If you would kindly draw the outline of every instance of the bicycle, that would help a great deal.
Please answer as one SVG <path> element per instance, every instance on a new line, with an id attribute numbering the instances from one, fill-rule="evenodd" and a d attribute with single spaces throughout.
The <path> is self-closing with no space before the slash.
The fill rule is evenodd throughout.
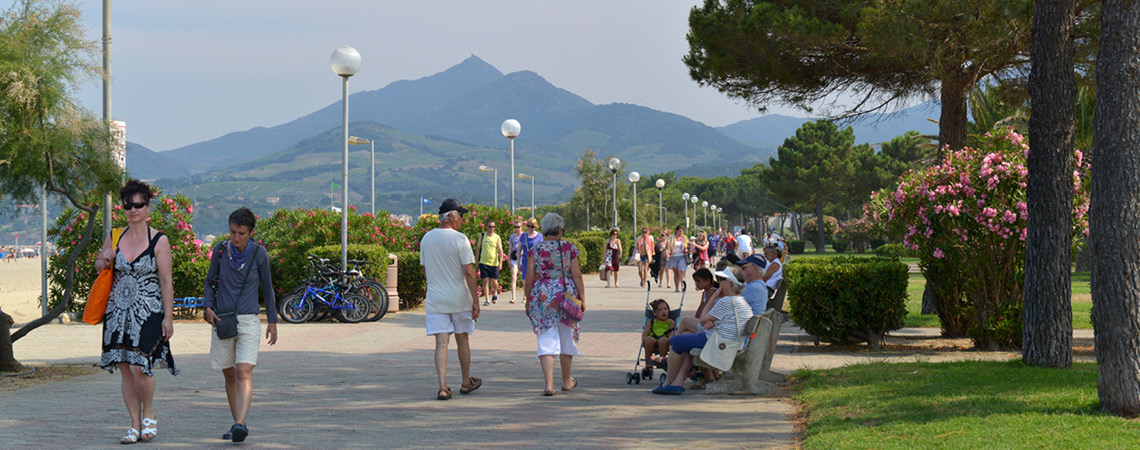
<path id="1" fill-rule="evenodd" d="M 370 264 L 362 260 L 349 260 L 348 263 L 354 267 L 346 273 L 334 269 L 330 260 L 309 255 L 310 275 L 307 280 L 281 299 L 278 310 L 283 312 L 287 322 L 293 323 L 324 320 L 330 312 L 337 312 L 336 320 L 354 323 L 361 321 L 377 321 L 386 314 L 388 306 L 387 290 L 378 282 L 363 276 L 358 267 Z M 368 312 L 362 320 L 344 320 L 343 308 L 330 308 L 327 302 L 313 302 L 312 311 L 296 311 L 298 304 L 294 303 L 288 315 L 284 314 L 286 301 L 310 293 L 310 289 L 329 293 L 334 292 L 349 295 L 360 295 L 368 301 Z"/>

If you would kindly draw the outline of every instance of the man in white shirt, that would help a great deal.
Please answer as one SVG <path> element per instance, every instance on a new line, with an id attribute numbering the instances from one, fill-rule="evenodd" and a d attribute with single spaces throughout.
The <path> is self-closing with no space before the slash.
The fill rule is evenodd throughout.
<path id="1" fill-rule="evenodd" d="M 752 254 L 753 250 L 752 238 L 748 234 L 748 230 L 742 230 L 737 238 L 738 252 L 739 258 L 743 260 Z"/>
<path id="2" fill-rule="evenodd" d="M 470 376 L 470 353 L 469 336 L 474 332 L 474 324 L 480 312 L 476 283 L 477 279 L 474 267 L 475 257 L 468 237 L 458 231 L 463 222 L 463 214 L 469 212 L 454 199 L 446 199 L 439 208 L 439 227 L 426 233 L 420 242 L 420 262 L 424 267 L 427 285 L 425 302 L 427 335 L 435 335 L 435 364 L 439 385 L 438 400 L 449 400 L 453 395 L 446 382 L 447 350 L 451 335 L 454 333 L 463 381 L 460 393 L 467 394 L 481 386 L 482 382 L 479 378 Z"/>

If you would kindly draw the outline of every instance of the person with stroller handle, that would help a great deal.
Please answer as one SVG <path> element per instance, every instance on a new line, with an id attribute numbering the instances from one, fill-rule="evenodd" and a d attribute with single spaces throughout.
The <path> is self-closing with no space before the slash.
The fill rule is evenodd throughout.
<path id="1" fill-rule="evenodd" d="M 668 356 L 669 339 L 675 331 L 675 321 L 670 318 L 670 305 L 663 299 L 657 299 L 650 303 L 654 316 L 652 320 L 646 321 L 642 336 L 643 345 L 646 357 L 646 367 L 653 367 L 653 365 L 663 366 L 662 361 Z M 658 355 L 653 355 L 656 349 Z"/>

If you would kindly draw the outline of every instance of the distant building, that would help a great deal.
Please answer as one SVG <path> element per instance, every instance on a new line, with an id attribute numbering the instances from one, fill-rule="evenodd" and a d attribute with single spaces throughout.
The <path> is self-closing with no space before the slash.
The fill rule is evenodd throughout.
<path id="1" fill-rule="evenodd" d="M 266 197 L 266 202 L 273 205 L 277 205 L 279 203 L 280 199 L 279 197 Z"/>

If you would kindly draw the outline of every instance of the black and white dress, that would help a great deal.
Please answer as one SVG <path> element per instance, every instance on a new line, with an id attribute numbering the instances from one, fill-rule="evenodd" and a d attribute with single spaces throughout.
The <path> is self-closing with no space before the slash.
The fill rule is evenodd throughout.
<path id="1" fill-rule="evenodd" d="M 119 363 L 126 363 L 140 367 L 144 375 L 153 376 L 153 369 L 166 367 L 173 375 L 178 375 L 180 371 L 175 364 L 168 342 L 162 340 L 162 323 L 164 311 L 154 248 L 163 233 L 159 232 L 153 236 L 148 225 L 148 248 L 133 261 L 129 261 L 117 247 L 114 265 L 114 279 L 104 320 L 101 367 L 113 373 Z"/>

